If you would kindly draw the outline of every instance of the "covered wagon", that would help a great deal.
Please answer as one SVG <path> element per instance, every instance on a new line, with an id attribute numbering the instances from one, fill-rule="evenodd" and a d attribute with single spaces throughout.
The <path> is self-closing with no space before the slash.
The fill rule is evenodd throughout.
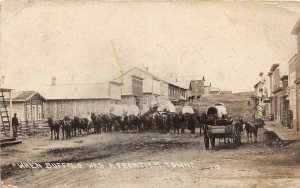
<path id="1" fill-rule="evenodd" d="M 239 146 L 241 138 L 239 128 L 236 123 L 233 122 L 227 115 L 227 110 L 225 105 L 221 103 L 217 103 L 213 105 L 208 107 L 206 111 L 206 117 L 207 115 L 206 121 L 204 127 L 204 138 L 205 148 L 209 150 L 209 142 L 213 148 L 215 145 L 215 139 L 218 138 L 222 138 L 226 139 L 227 138 L 232 140 L 232 143 L 234 147 Z"/>

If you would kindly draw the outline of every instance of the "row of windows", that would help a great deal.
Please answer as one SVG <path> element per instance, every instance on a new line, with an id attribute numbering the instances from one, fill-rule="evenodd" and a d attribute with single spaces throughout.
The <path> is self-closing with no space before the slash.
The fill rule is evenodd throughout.
<path id="1" fill-rule="evenodd" d="M 27 120 L 38 120 L 43 118 L 42 115 L 42 106 L 40 105 L 27 105 L 27 115 L 26 113 Z"/>

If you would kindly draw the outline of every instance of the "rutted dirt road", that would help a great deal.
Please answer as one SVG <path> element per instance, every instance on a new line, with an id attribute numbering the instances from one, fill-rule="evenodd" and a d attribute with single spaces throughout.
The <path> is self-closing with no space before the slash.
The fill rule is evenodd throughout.
<path id="1" fill-rule="evenodd" d="M 118 133 L 95 135 L 73 138 L 69 140 L 50 141 L 48 137 L 32 138 L 24 140 L 22 144 L 6 148 L 1 151 L 1 175 L 4 186 L 31 187 L 300 187 L 300 143 L 296 142 L 287 144 L 276 141 L 276 137 L 271 139 L 271 134 L 263 134 L 264 130 L 260 128 L 258 143 L 248 145 L 244 136 L 242 146 L 237 149 L 232 148 L 217 141 L 215 148 L 207 151 L 204 147 L 203 136 L 186 134 L 160 134 L 156 133 L 126 134 Z M 23 169 L 19 168 L 20 163 L 32 163 L 33 167 L 37 164 L 43 168 Z M 59 168 L 56 163 L 60 164 Z"/>

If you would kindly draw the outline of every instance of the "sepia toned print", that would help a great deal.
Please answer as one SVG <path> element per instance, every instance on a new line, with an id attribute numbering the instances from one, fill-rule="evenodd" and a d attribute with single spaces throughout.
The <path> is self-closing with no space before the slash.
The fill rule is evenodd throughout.
<path id="1" fill-rule="evenodd" d="M 0 0 L 0 75 L 1 187 L 186 187 L 300 187 L 300 55 L 300 3 L 295 1 L 284 2 L 280 1 L 134 1 L 49 0 Z"/>

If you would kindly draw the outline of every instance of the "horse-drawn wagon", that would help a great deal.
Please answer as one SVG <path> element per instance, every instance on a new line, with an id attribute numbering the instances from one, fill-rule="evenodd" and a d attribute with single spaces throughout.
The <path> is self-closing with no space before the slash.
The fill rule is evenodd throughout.
<path id="1" fill-rule="evenodd" d="M 206 120 L 204 127 L 204 138 L 205 148 L 209 150 L 209 142 L 213 148 L 215 145 L 215 139 L 217 138 L 221 139 L 222 138 L 225 140 L 232 140 L 231 144 L 232 143 L 234 147 L 235 148 L 240 145 L 241 141 L 240 127 L 239 127 L 238 123 L 234 123 L 233 121 L 229 119 L 227 115 L 227 111 L 225 105 L 221 103 L 217 103 L 209 107 L 208 108 L 206 112 L 207 117 Z"/>

